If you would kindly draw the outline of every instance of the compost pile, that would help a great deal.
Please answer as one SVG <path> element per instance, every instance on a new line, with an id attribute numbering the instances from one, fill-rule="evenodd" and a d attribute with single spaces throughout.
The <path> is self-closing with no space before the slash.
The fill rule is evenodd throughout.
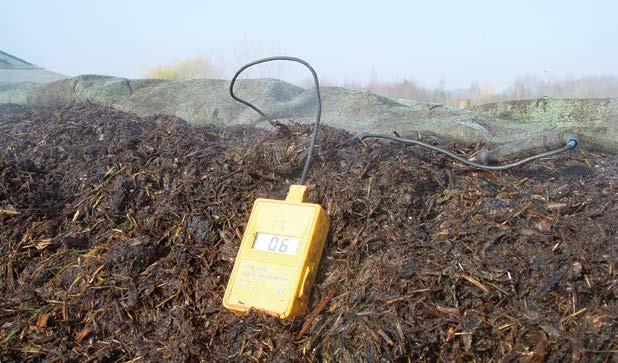
<path id="1" fill-rule="evenodd" d="M 309 201 L 324 205 L 332 222 L 307 315 L 286 322 L 256 313 L 236 317 L 222 307 L 222 297 L 252 204 L 257 197 L 283 199 L 302 171 L 311 127 L 290 122 L 270 131 L 239 127 L 233 128 L 194 127 L 172 116 L 140 117 L 108 108 L 89 106 L 70 106 L 52 109 L 0 108 L 0 362 L 32 360 L 145 361 L 249 360 L 278 361 L 325 359 L 339 361 L 416 359 L 452 361 L 457 360 L 610 361 L 617 351 L 617 316 L 616 185 L 618 165 L 616 156 L 575 151 L 499 173 L 473 171 L 431 151 L 376 140 L 353 141 L 349 132 L 322 126 L 309 179 Z M 449 144 L 453 150 L 470 156 L 480 145 Z"/>

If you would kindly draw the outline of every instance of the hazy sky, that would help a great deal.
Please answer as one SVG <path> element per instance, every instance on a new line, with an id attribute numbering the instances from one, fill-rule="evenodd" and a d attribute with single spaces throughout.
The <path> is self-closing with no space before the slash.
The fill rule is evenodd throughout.
<path id="1" fill-rule="evenodd" d="M 83 1 L 58 0 L 54 1 L 15 0 L 5 2 L 0 8 L 0 49 L 46 68 L 68 75 L 94 73 L 139 78 L 148 67 L 199 56 L 207 58 L 230 74 L 234 67 L 262 56 L 285 54 L 304 58 L 314 66 L 322 79 L 335 82 L 368 80 L 374 71 L 379 80 L 414 79 L 427 86 L 436 86 L 442 78 L 448 88 L 467 87 L 472 81 L 489 82 L 500 88 L 507 86 L 516 76 L 534 73 L 551 77 L 611 74 L 618 74 L 618 1 L 495 1 L 321 1 L 277 1 L 265 0 L 243 1 L 131 1 L 127 0 Z M 298 80 L 308 77 L 293 66 L 281 66 L 285 76 Z"/>

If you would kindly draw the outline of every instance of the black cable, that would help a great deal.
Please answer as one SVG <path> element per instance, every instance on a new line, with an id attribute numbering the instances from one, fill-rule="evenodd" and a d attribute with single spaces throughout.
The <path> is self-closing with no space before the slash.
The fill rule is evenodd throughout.
<path id="1" fill-rule="evenodd" d="M 299 58 L 286 56 L 274 56 L 257 60 L 247 64 L 242 67 L 236 72 L 231 81 L 229 89 L 230 95 L 233 99 L 248 106 L 259 114 L 265 119 L 270 121 L 270 118 L 258 108 L 249 102 L 237 97 L 234 93 L 233 89 L 237 78 L 246 69 L 255 65 L 267 62 L 280 60 L 296 62 L 302 64 L 308 68 L 312 74 L 315 86 L 318 103 L 318 108 L 317 115 L 311 138 L 307 157 L 300 181 L 300 186 L 305 184 L 309 168 L 311 163 L 321 116 L 322 108 L 322 104 L 319 85 L 318 77 L 316 72 L 309 63 Z"/>
<path id="2" fill-rule="evenodd" d="M 495 166 L 491 166 L 478 163 L 468 160 L 448 150 L 426 143 L 417 140 L 409 139 L 405 139 L 389 135 L 370 133 L 365 133 L 358 136 L 360 140 L 368 138 L 380 138 L 398 142 L 408 145 L 419 145 L 444 154 L 467 165 L 480 169 L 494 171 L 498 171 L 507 169 L 521 165 L 525 163 L 539 158 L 551 156 L 562 152 L 574 149 L 578 143 L 574 140 L 569 140 L 566 145 L 560 148 L 538 154 L 507 164 Z"/>
<path id="3" fill-rule="evenodd" d="M 285 56 L 274 56 L 257 60 L 247 64 L 242 67 L 236 72 L 231 81 L 229 91 L 232 98 L 237 101 L 244 104 L 254 110 L 265 119 L 271 121 L 269 117 L 253 104 L 238 97 L 234 93 L 234 85 L 239 75 L 246 69 L 255 65 L 267 62 L 279 60 L 296 62 L 304 65 L 310 70 L 315 84 L 318 103 L 318 109 L 315 123 L 311 137 L 308 153 L 301 177 L 300 184 L 305 184 L 309 168 L 311 163 L 321 117 L 322 105 L 319 83 L 317 74 L 310 64 L 300 58 Z M 389 135 L 372 133 L 365 133 L 358 136 L 358 139 L 362 140 L 368 138 L 381 138 L 409 145 L 418 145 L 444 154 L 462 163 L 482 170 L 499 171 L 515 167 L 536 159 L 551 156 L 566 151 L 574 149 L 577 145 L 577 139 L 569 139 L 565 146 L 557 149 L 541 153 L 507 164 L 494 166 L 481 164 L 466 159 L 448 150 L 426 143 L 417 140 L 409 139 L 405 139 Z"/>

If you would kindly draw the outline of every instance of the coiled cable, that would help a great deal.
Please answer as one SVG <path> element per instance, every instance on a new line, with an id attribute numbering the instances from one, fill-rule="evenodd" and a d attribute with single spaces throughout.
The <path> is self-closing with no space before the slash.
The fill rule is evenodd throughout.
<path id="1" fill-rule="evenodd" d="M 259 64 L 274 61 L 290 61 L 299 63 L 307 67 L 311 73 L 313 78 L 316 91 L 318 107 L 315 124 L 314 124 L 307 156 L 300 180 L 300 185 L 304 185 L 306 181 L 312 158 L 320 122 L 322 109 L 322 103 L 318 78 L 317 73 L 309 63 L 299 58 L 287 56 L 274 56 L 257 60 L 247 64 L 242 67 L 236 72 L 231 81 L 229 89 L 230 96 L 235 100 L 246 105 L 258 113 L 265 119 L 270 121 L 269 117 L 257 107 L 251 103 L 238 97 L 234 93 L 234 85 L 239 75 L 248 68 Z"/>

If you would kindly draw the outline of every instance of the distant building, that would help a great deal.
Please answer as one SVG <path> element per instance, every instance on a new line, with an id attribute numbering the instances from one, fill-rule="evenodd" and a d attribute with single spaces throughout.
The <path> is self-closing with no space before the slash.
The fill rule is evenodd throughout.
<path id="1" fill-rule="evenodd" d="M 0 83 L 34 82 L 41 83 L 46 83 L 67 78 L 60 74 L 46 70 L 2 51 L 0 51 Z"/>

